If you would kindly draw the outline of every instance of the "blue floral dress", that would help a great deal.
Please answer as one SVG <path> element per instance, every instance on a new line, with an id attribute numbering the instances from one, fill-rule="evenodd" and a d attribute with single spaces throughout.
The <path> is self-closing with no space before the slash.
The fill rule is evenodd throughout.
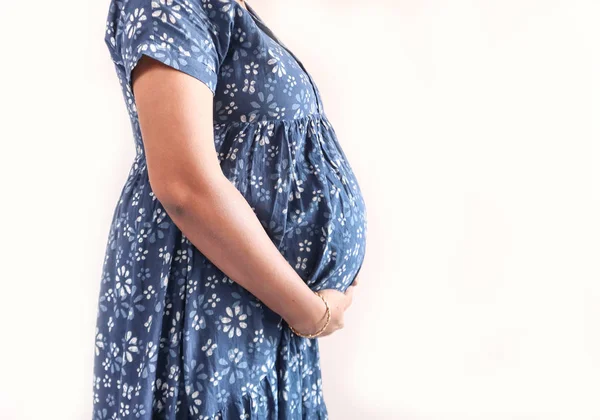
<path id="1" fill-rule="evenodd" d="M 313 290 L 333 288 L 343 291 L 352 283 L 363 263 L 366 241 L 366 210 L 359 185 L 324 110 L 318 88 L 301 62 L 273 33 L 250 6 L 246 10 L 234 0 L 110 0 L 105 39 L 116 70 L 131 123 L 137 153 L 115 209 L 107 242 L 98 305 L 93 392 L 93 419 L 153 419 L 328 419 L 323 395 L 318 340 L 297 337 L 278 315 L 213 265 L 175 225 L 152 191 L 131 83 L 131 71 L 143 54 L 190 75 L 209 87 L 214 95 L 214 140 L 223 172 L 248 201 L 274 244 Z"/>

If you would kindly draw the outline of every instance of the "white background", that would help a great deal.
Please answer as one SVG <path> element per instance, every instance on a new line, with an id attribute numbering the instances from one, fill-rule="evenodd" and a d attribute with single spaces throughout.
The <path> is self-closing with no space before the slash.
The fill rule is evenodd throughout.
<path id="1" fill-rule="evenodd" d="M 361 183 L 369 211 L 369 245 L 362 280 L 344 330 L 321 341 L 326 400 L 332 420 L 354 419 L 459 420 L 583 420 L 600 419 L 600 47 L 600 3 L 592 0 L 429 0 L 328 1 L 254 0 L 250 3 L 283 41 L 300 57 L 320 86 L 325 107 Z M 103 40 L 108 1 L 34 1 L 2 3 L 0 178 L 2 183 L 0 292 L 0 419 L 90 420 L 94 328 L 101 269 L 110 220 L 134 153 L 131 129 L 112 63 Z"/>

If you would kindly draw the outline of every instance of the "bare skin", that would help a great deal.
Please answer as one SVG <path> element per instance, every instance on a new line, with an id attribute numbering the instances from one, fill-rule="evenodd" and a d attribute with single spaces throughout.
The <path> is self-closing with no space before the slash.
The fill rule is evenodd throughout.
<path id="1" fill-rule="evenodd" d="M 244 0 L 236 0 L 237 3 L 241 5 L 241 6 L 247 10 L 247 8 Z"/>
<path id="2" fill-rule="evenodd" d="M 213 128 L 213 95 L 206 85 L 186 74 L 146 56 L 142 56 L 132 74 L 133 88 L 147 160 L 149 180 L 153 191 L 165 210 L 184 235 L 214 264 L 230 278 L 246 289 L 298 331 L 302 333 L 313 333 L 321 328 L 325 321 L 325 304 L 305 283 L 274 245 L 247 201 L 222 172 L 214 145 Z M 327 336 L 344 327 L 344 313 L 351 304 L 356 281 L 344 293 L 333 289 L 321 290 L 331 309 L 331 320 L 327 328 L 320 336 Z"/>

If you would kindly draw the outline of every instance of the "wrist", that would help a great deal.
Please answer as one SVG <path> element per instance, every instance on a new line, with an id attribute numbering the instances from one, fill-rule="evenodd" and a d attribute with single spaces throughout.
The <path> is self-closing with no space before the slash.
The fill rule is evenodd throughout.
<path id="1" fill-rule="evenodd" d="M 297 331 L 301 333 L 308 334 L 314 333 L 320 329 L 326 321 L 327 312 L 327 308 L 323 300 L 315 293 L 311 289 L 310 294 L 311 296 L 303 300 L 301 305 L 298 306 L 298 310 L 286 317 L 285 321 Z"/>

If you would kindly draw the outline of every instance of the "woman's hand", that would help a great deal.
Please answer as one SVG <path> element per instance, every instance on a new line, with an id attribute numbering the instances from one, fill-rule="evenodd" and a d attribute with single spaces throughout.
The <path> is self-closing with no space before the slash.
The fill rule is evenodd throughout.
<path id="1" fill-rule="evenodd" d="M 343 292 L 336 289 L 325 289 L 318 291 L 328 303 L 331 313 L 331 319 L 327 327 L 318 337 L 322 337 L 330 335 L 334 332 L 344 327 L 344 318 L 345 312 L 351 305 L 353 298 L 354 290 L 358 282 L 358 276 L 351 285 Z M 326 322 L 326 309 L 324 303 L 322 306 L 322 316 L 316 325 L 308 326 L 304 325 L 300 326 L 292 325 L 296 330 L 302 333 L 309 333 L 317 331 Z"/>
<path id="2" fill-rule="evenodd" d="M 344 318 L 345 312 L 350 306 L 352 302 L 354 290 L 356 286 L 353 284 L 349 286 L 345 292 L 341 292 L 335 289 L 326 289 L 319 291 L 327 301 L 331 311 L 331 319 L 329 324 L 325 330 L 317 337 L 322 337 L 330 335 L 336 331 L 342 329 L 344 326 Z"/>

